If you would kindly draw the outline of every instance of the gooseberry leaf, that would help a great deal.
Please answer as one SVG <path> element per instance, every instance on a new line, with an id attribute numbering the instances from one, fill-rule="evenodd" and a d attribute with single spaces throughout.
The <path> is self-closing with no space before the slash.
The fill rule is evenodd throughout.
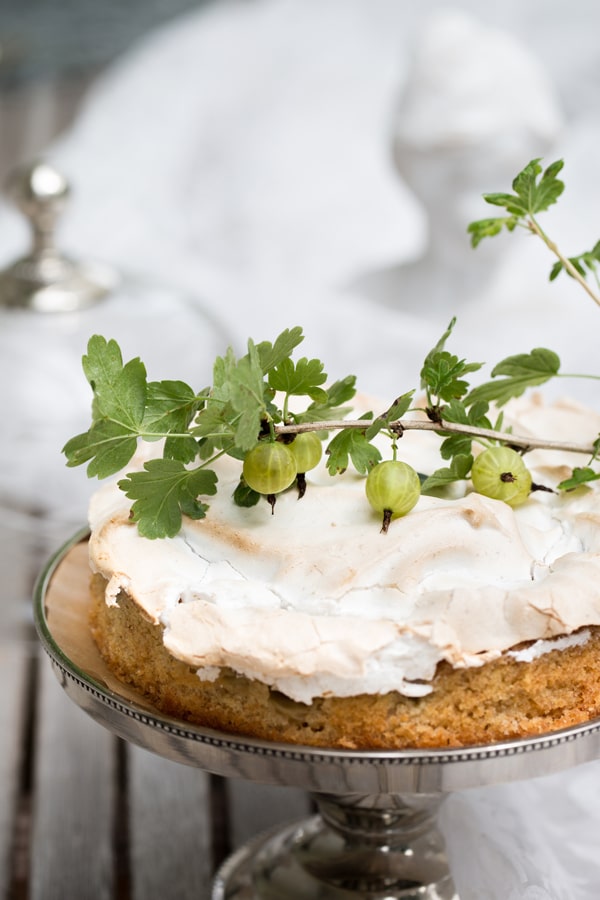
<path id="1" fill-rule="evenodd" d="M 202 395 L 196 395 L 192 388 L 184 382 L 163 380 L 158 382 L 149 382 L 147 386 L 147 395 L 146 406 L 143 419 L 143 431 L 148 435 L 156 434 L 161 435 L 170 432 L 184 432 L 205 400 Z"/>
<path id="2" fill-rule="evenodd" d="M 511 399 L 521 396 L 526 389 L 544 384 L 559 373 L 560 367 L 560 358 L 555 352 L 544 348 L 535 348 L 530 353 L 514 355 L 506 358 L 496 365 L 490 374 L 499 380 L 484 383 L 471 390 L 466 398 L 466 402 L 472 404 L 478 402 L 494 403 L 498 406 L 502 406 Z"/>
<path id="3" fill-rule="evenodd" d="M 381 460 L 381 454 L 377 447 L 368 441 L 364 432 L 355 428 L 348 428 L 340 431 L 332 440 L 326 449 L 327 459 L 327 469 L 331 475 L 340 474 L 347 470 L 350 460 L 354 467 L 360 474 L 365 474 Z"/>
<path id="4" fill-rule="evenodd" d="M 138 430 L 145 412 L 147 384 L 145 367 L 139 358 L 132 359 L 124 366 L 120 348 L 116 341 L 106 339 L 99 335 L 93 335 L 88 342 L 87 353 L 83 356 L 82 363 L 85 374 L 94 394 L 93 415 L 95 420 L 110 419 L 128 428 L 133 432 Z"/>
<path id="5" fill-rule="evenodd" d="M 62 449 L 67 458 L 67 467 L 75 467 L 89 461 L 87 469 L 88 477 L 96 477 L 101 479 L 117 473 L 130 462 L 137 448 L 137 434 L 132 434 L 131 430 L 126 426 L 108 419 L 102 419 L 93 423 L 88 431 L 71 438 Z"/>
<path id="6" fill-rule="evenodd" d="M 463 376 L 480 369 L 483 363 L 468 363 L 445 350 L 435 352 L 429 357 L 421 372 L 421 378 L 428 392 L 429 396 L 446 402 L 463 397 L 469 391 L 469 383 Z"/>
<path id="7" fill-rule="evenodd" d="M 268 383 L 273 390 L 282 392 L 289 395 L 302 396 L 309 396 L 312 400 L 322 402 L 327 401 L 327 391 L 320 387 L 327 379 L 323 364 L 320 360 L 303 358 L 295 362 L 288 357 L 268 372 Z"/>
<path id="8" fill-rule="evenodd" d="M 337 380 L 327 389 L 329 405 L 333 407 L 340 406 L 350 401 L 356 395 L 356 376 L 350 375 L 342 379 Z"/>
<path id="9" fill-rule="evenodd" d="M 431 364 L 432 358 L 438 353 L 445 349 L 446 342 L 453 332 L 457 320 L 454 315 L 450 321 L 445 331 L 434 346 L 426 355 L 423 364 L 423 368 L 421 374 L 421 387 L 423 388 L 427 385 L 423 379 L 423 371 L 427 366 Z"/>
<path id="10" fill-rule="evenodd" d="M 410 408 L 414 395 L 414 389 L 397 398 L 389 408 L 382 414 L 376 417 L 374 421 L 366 431 L 366 437 L 370 442 L 381 431 L 401 419 Z"/>
<path id="11" fill-rule="evenodd" d="M 197 412 L 204 402 L 204 395 L 196 395 L 190 386 L 181 381 L 148 382 L 147 393 L 147 403 L 142 426 L 145 440 L 151 441 L 154 434 L 157 439 L 168 434 L 163 450 L 163 456 L 167 458 L 178 459 L 185 463 L 191 463 L 198 454 L 198 445 L 195 439 L 188 433 L 190 424 Z"/>
<path id="12" fill-rule="evenodd" d="M 324 400 L 315 400 L 301 413 L 294 413 L 295 422 L 316 422 L 342 418 L 350 412 L 350 407 L 343 405 L 353 398 L 356 392 L 356 376 L 348 376 L 343 379 L 336 381 L 325 390 L 326 396 Z"/>
<path id="13" fill-rule="evenodd" d="M 600 240 L 594 246 L 591 251 L 586 251 L 576 256 L 568 257 L 569 261 L 574 268 L 582 277 L 586 277 L 586 269 L 591 272 L 596 273 L 600 260 Z M 554 281 L 562 271 L 567 271 L 567 274 L 572 275 L 565 267 L 563 261 L 559 259 L 555 262 L 550 271 L 549 280 Z"/>
<path id="14" fill-rule="evenodd" d="M 461 377 L 481 368 L 482 363 L 469 363 L 448 352 L 445 348 L 446 343 L 453 331 L 457 317 L 453 317 L 443 334 L 426 356 L 420 374 L 420 384 L 426 391 L 430 404 L 438 405 L 442 401 L 450 401 L 464 396 L 468 389 L 468 383 Z"/>
<path id="15" fill-rule="evenodd" d="M 557 486 L 558 490 L 571 491 L 584 484 L 600 479 L 600 472 L 595 471 L 590 467 L 575 467 L 570 477 L 560 482 Z"/>
<path id="16" fill-rule="evenodd" d="M 540 158 L 536 158 L 528 163 L 512 182 L 513 194 L 500 192 L 483 194 L 484 200 L 489 204 L 505 208 L 511 215 L 519 217 L 531 216 L 546 210 L 555 203 L 564 190 L 564 183 L 557 177 L 564 164 L 562 160 L 556 161 L 543 170 Z"/>
<path id="17" fill-rule="evenodd" d="M 261 342 L 257 346 L 257 350 L 263 375 L 282 363 L 284 359 L 290 357 L 296 347 L 305 339 L 301 327 L 297 326 L 290 329 L 285 329 L 276 339 L 273 343 L 266 341 Z"/>
<path id="18" fill-rule="evenodd" d="M 500 233 L 505 227 L 508 232 L 513 232 L 519 222 L 518 216 L 511 216 L 487 218 L 472 222 L 467 226 L 467 231 L 471 236 L 471 244 L 475 249 L 483 239 L 487 237 L 493 237 Z"/>
<path id="19" fill-rule="evenodd" d="M 266 412 L 269 399 L 265 392 L 265 388 L 259 350 L 253 342 L 249 340 L 247 354 L 237 359 L 230 348 L 225 356 L 217 358 L 213 372 L 214 376 L 214 385 L 207 400 L 205 408 L 198 413 L 194 434 L 198 437 L 206 437 L 214 435 L 212 429 L 213 423 L 217 429 L 217 441 L 221 433 L 226 442 L 229 438 L 242 453 L 252 449 L 258 439 L 262 419 Z"/>
<path id="20" fill-rule="evenodd" d="M 477 247 L 483 238 L 495 236 L 505 227 L 512 232 L 517 225 L 528 218 L 546 210 L 557 201 L 564 189 L 564 183 L 557 177 L 564 165 L 562 160 L 554 161 L 544 171 L 541 165 L 541 159 L 537 158 L 530 161 L 512 182 L 513 193 L 499 192 L 483 194 L 483 198 L 489 204 L 504 208 L 510 215 L 496 218 L 487 218 L 470 223 L 466 230 L 471 236 L 472 246 Z"/>
<path id="21" fill-rule="evenodd" d="M 421 485 L 421 494 L 427 494 L 434 493 L 440 489 L 458 481 L 466 479 L 471 469 L 473 462 L 473 456 L 470 454 L 459 454 L 453 457 L 449 466 L 439 468 L 426 478 Z"/>
<path id="22" fill-rule="evenodd" d="M 144 463 L 143 471 L 132 472 L 118 482 L 120 489 L 134 502 L 132 506 L 132 520 L 137 523 L 140 534 L 151 539 L 175 536 L 181 528 L 183 514 L 195 519 L 203 518 L 209 506 L 197 500 L 200 495 L 212 495 L 216 494 L 217 477 L 213 470 L 201 467 L 189 471 L 179 460 L 163 459 L 153 459 Z"/>
<path id="23" fill-rule="evenodd" d="M 256 491 L 249 487 L 243 478 L 240 479 L 233 493 L 233 500 L 236 505 L 243 508 L 250 508 L 258 504 L 262 496 Z"/>
<path id="24" fill-rule="evenodd" d="M 443 407 L 443 421 L 450 423 L 488 429 L 492 428 L 491 423 L 487 415 L 489 408 L 489 403 L 482 401 L 478 401 L 469 406 L 459 400 L 453 400 Z M 466 433 L 453 433 L 445 437 L 440 446 L 440 453 L 443 459 L 450 459 L 457 455 L 470 455 L 473 439 L 473 435 Z"/>

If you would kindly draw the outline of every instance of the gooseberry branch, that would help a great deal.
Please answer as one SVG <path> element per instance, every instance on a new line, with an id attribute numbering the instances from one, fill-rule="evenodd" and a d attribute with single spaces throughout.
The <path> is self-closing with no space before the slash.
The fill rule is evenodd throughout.
<path id="1" fill-rule="evenodd" d="M 567 272 L 585 291 L 598 306 L 600 306 L 600 298 L 591 287 L 584 277 L 578 272 L 576 268 L 571 262 L 560 250 L 553 240 L 552 241 L 539 225 L 533 216 L 526 220 L 526 225 L 531 232 L 539 237 L 553 254 L 558 258 Z"/>
<path id="2" fill-rule="evenodd" d="M 529 436 L 521 436 L 508 432 L 442 421 L 438 422 L 408 418 L 389 423 L 388 430 L 400 435 L 405 431 L 426 431 L 441 434 L 464 434 L 491 441 L 497 441 L 526 450 L 530 450 L 536 448 L 578 453 L 590 456 L 594 455 L 596 449 L 591 445 L 569 442 L 560 442 L 549 439 L 542 439 Z M 276 435 L 307 433 L 307 432 L 349 429 L 367 429 L 371 423 L 364 420 L 339 420 L 323 422 L 308 422 L 275 426 Z"/>

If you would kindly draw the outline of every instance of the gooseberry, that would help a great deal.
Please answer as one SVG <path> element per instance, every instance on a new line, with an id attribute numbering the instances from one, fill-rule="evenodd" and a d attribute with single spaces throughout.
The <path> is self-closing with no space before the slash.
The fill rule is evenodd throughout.
<path id="1" fill-rule="evenodd" d="M 258 493 L 269 496 L 274 495 L 288 488 L 293 482 L 296 477 L 297 471 L 295 458 L 289 446 L 277 441 L 265 440 L 258 443 L 246 456 L 243 463 L 243 477 L 249 487 Z"/>
<path id="2" fill-rule="evenodd" d="M 420 480 L 416 471 L 407 463 L 397 460 L 388 460 L 379 463 L 370 470 L 366 482 L 366 494 L 369 502 L 375 511 L 383 514 L 382 532 L 386 533 L 392 518 L 402 516 L 409 512 L 418 502 L 420 495 Z"/>
<path id="3" fill-rule="evenodd" d="M 503 446 L 495 446 L 485 450 L 475 458 L 471 472 L 471 478 L 475 491 L 485 496 L 503 501 L 512 507 L 522 504 L 528 498 L 532 485 L 532 478 L 521 454 L 509 447 Z"/>

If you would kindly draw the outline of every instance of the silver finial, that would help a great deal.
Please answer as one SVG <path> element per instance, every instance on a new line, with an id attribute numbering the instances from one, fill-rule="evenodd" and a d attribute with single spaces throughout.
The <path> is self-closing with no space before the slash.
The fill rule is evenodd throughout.
<path id="1" fill-rule="evenodd" d="M 0 307 L 13 307 L 26 308 L 42 312 L 67 312 L 87 308 L 103 298 L 116 286 L 117 280 L 114 271 L 101 265 L 73 261 L 59 251 L 55 243 L 56 224 L 66 205 L 70 192 L 69 184 L 63 175 L 43 160 L 16 168 L 9 177 L 6 189 L 7 195 L 28 220 L 32 231 L 32 245 L 29 253 L 16 261 L 0 273 Z"/>

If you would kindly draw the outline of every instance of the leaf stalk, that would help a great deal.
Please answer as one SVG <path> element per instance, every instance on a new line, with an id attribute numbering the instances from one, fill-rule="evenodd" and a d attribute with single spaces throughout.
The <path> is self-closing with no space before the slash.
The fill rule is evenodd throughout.
<path id="1" fill-rule="evenodd" d="M 534 217 L 530 216 L 526 221 L 527 226 L 531 232 L 537 235 L 545 244 L 548 248 L 560 261 L 564 268 L 585 291 L 598 306 L 600 306 L 600 296 L 597 295 L 583 276 L 578 272 L 576 268 L 566 256 L 561 251 L 554 241 L 552 241 L 539 225 Z"/>

